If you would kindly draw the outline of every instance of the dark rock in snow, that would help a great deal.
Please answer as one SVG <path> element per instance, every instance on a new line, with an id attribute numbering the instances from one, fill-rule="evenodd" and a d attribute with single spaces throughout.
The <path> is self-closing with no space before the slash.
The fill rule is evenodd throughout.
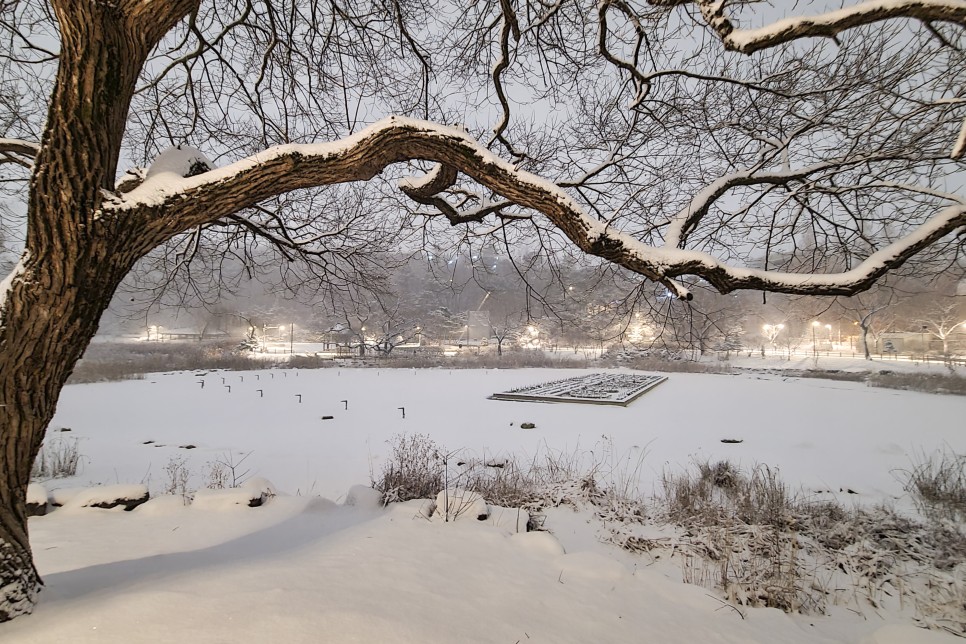
<path id="1" fill-rule="evenodd" d="M 26 506 L 27 517 L 42 516 L 46 515 L 48 508 L 48 503 L 39 504 L 41 503 L 27 503 Z"/>
<path id="2" fill-rule="evenodd" d="M 135 498 L 122 498 L 94 503 L 89 504 L 87 507 L 91 507 L 107 509 L 118 507 L 123 507 L 125 511 L 130 511 L 149 500 L 149 493 L 145 492 L 142 496 Z"/>

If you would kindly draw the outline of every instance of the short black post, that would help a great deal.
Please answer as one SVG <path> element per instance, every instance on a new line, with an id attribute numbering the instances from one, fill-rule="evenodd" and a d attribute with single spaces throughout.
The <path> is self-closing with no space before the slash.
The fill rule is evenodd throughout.
<path id="1" fill-rule="evenodd" d="M 405 411 L 405 407 L 400 407 L 399 410 L 401 410 L 402 414 L 402 418 L 405 419 L 406 416 Z"/>
<path id="2" fill-rule="evenodd" d="M 343 400 L 339 402 L 342 402 L 344 405 L 344 409 L 347 410 L 348 408 L 348 402 L 347 400 Z"/>
<path id="3" fill-rule="evenodd" d="M 225 389 L 226 388 L 228 389 L 228 393 L 231 393 L 231 386 L 229 385 L 225 385 Z"/>
<path id="4" fill-rule="evenodd" d="M 300 394 L 296 394 L 297 399 L 298 397 L 298 401 L 301 405 L 302 399 L 302 395 Z"/>
<path id="5" fill-rule="evenodd" d="M 257 389 L 259 390 L 255 390 L 260 394 L 260 398 L 263 397 L 263 390 L 261 389 Z"/>

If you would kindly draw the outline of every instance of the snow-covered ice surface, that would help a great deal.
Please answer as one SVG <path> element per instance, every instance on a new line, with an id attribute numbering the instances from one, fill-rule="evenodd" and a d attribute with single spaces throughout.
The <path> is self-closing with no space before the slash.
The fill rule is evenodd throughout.
<path id="1" fill-rule="evenodd" d="M 773 609 L 745 609 L 745 620 L 703 588 L 680 583 L 680 567 L 645 560 L 596 541 L 590 515 L 561 508 L 547 514 L 546 526 L 553 534 L 516 532 L 517 518 L 505 511 L 487 521 L 442 522 L 419 501 L 378 509 L 358 487 L 343 505 L 353 484 L 366 483 L 371 468 L 377 475 L 390 451 L 386 440 L 401 432 L 427 434 L 446 448 L 471 448 L 480 458 L 606 448 L 633 465 L 644 453 L 641 488 L 649 492 L 665 467 L 682 468 L 694 459 L 729 458 L 749 467 L 759 462 L 778 467 L 788 483 L 809 490 L 855 489 L 840 500 L 905 503 L 894 470 L 908 467 L 914 454 L 944 446 L 966 452 L 966 398 L 867 388 L 864 384 L 755 375 L 669 374 L 668 381 L 628 408 L 489 401 L 492 392 L 577 375 L 574 370 L 329 370 L 154 374 L 142 381 L 65 387 L 54 426 L 70 427 L 84 457 L 78 478 L 46 483 L 48 489 L 91 484 L 144 484 L 159 493 L 171 458 L 183 459 L 199 487 L 205 463 L 250 453 L 240 467 L 274 482 L 279 494 L 257 509 L 230 502 L 186 508 L 179 497 L 158 497 L 130 512 L 67 507 L 30 520 L 31 540 L 46 586 L 35 614 L 0 626 L 0 642 L 477 642 L 839 642 L 881 644 L 958 642 L 950 636 L 916 629 L 896 616 L 833 609 L 831 616 L 790 616 Z"/>

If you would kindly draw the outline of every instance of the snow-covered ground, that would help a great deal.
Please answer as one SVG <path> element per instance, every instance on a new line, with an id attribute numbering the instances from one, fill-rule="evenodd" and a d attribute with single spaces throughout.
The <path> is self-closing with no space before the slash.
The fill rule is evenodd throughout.
<path id="1" fill-rule="evenodd" d="M 727 458 L 746 467 L 760 463 L 779 468 L 785 481 L 810 493 L 829 490 L 844 503 L 884 501 L 908 508 L 897 474 L 920 454 L 944 447 L 966 453 L 965 398 L 876 389 L 861 384 L 748 373 L 741 375 L 676 374 L 627 408 L 487 400 L 490 393 L 575 375 L 574 370 L 330 370 L 154 374 L 141 381 L 67 386 L 54 423 L 48 440 L 76 438 L 83 458 L 77 478 L 47 483 L 48 488 L 104 484 L 145 484 L 155 496 L 169 486 L 172 462 L 191 475 L 189 487 L 199 487 L 209 462 L 234 461 L 247 475 L 271 479 L 281 494 L 259 509 L 221 502 L 186 508 L 179 497 L 158 497 L 131 512 L 69 506 L 30 520 L 31 542 L 47 586 L 35 614 L 0 626 L 0 641 L 21 642 L 671 642 L 850 642 L 867 644 L 960 641 L 946 635 L 916 629 L 897 615 L 834 608 L 830 616 L 790 616 L 771 609 L 746 609 L 744 619 L 704 588 L 681 584 L 681 568 L 632 555 L 596 541 L 592 517 L 561 508 L 547 514 L 546 533 L 517 533 L 511 512 L 487 522 L 426 519 L 418 501 L 381 509 L 363 493 L 346 497 L 351 487 L 380 472 L 394 435 L 422 433 L 449 449 L 467 448 L 480 457 L 592 452 L 609 463 L 614 476 L 639 473 L 638 485 L 645 494 L 655 489 L 664 468 L 679 470 L 696 460 Z"/>

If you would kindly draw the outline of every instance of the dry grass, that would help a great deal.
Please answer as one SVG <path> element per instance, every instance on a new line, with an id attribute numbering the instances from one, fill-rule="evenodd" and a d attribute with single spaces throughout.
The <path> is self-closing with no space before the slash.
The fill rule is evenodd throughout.
<path id="1" fill-rule="evenodd" d="M 948 446 L 929 454 L 921 454 L 908 470 L 903 470 L 898 473 L 904 488 L 911 496 L 924 516 L 936 519 L 949 519 L 953 521 L 966 522 L 966 454 L 956 454 Z"/>
<path id="2" fill-rule="evenodd" d="M 378 477 L 372 476 L 372 487 L 381 492 L 386 503 L 423 498 L 433 499 L 443 489 L 460 489 L 478 493 L 488 504 L 526 509 L 532 515 L 531 528 L 540 526 L 543 509 L 565 505 L 576 507 L 592 507 L 599 517 L 606 520 L 615 517 L 636 517 L 643 521 L 645 515 L 643 497 L 636 488 L 644 457 L 643 450 L 632 456 L 618 456 L 609 440 L 604 438 L 591 450 L 558 451 L 545 446 L 532 457 L 525 459 L 476 452 L 468 449 L 448 451 L 424 435 L 396 435 L 390 442 L 391 454 Z"/>
<path id="3" fill-rule="evenodd" d="M 48 440 L 42 445 L 32 468 L 31 473 L 31 479 L 46 479 L 76 476 L 82 456 L 78 447 L 78 439 L 70 437 L 57 436 Z"/>
<path id="4" fill-rule="evenodd" d="M 253 359 L 248 354 L 236 352 L 236 343 L 215 344 L 205 343 L 99 343 L 90 345 L 82 360 L 78 362 L 69 380 L 69 384 L 117 381 L 143 378 L 145 373 L 207 369 L 249 370 L 273 367 L 274 363 Z"/>
<path id="5" fill-rule="evenodd" d="M 527 460 L 463 450 L 448 452 L 424 435 L 395 437 L 391 456 L 375 486 L 388 501 L 434 497 L 442 489 L 457 488 L 480 494 L 487 503 L 529 510 L 532 530 L 540 527 L 546 508 L 564 506 L 590 511 L 601 523 L 600 538 L 627 550 L 655 558 L 663 556 L 681 563 L 683 581 L 718 589 L 732 606 L 771 606 L 788 612 L 823 613 L 832 605 L 843 605 L 856 612 L 912 610 L 919 625 L 966 635 L 966 590 L 962 581 L 966 570 L 966 537 L 961 524 L 916 521 L 887 508 L 848 508 L 829 500 L 813 501 L 790 491 L 775 469 L 760 465 L 746 472 L 727 461 L 698 463 L 682 472 L 665 472 L 659 497 L 647 501 L 637 488 L 646 450 L 620 455 L 606 438 L 589 450 L 555 451 L 546 448 Z M 676 526 L 673 538 L 645 537 L 648 522 Z M 924 472 L 937 470 L 947 477 L 955 470 L 954 455 L 947 454 L 930 468 L 916 468 Z"/>
<path id="6" fill-rule="evenodd" d="M 900 610 L 911 605 L 920 625 L 966 635 L 966 605 L 962 577 L 966 569 L 966 537 L 961 523 L 911 520 L 886 507 L 847 509 L 832 501 L 811 501 L 790 492 L 774 470 L 759 465 L 746 474 L 727 461 L 699 463 L 683 473 L 665 473 L 663 483 L 664 516 L 683 530 L 683 537 L 675 546 L 685 581 L 722 589 L 727 599 L 737 605 L 773 607 L 796 612 L 825 612 L 830 605 L 845 605 L 854 610 Z M 962 476 L 962 457 L 947 453 L 914 466 L 908 489 L 917 495 L 921 486 L 929 497 L 942 498 L 945 509 L 949 498 L 959 499 L 954 473 Z M 653 541 L 624 539 L 633 551 L 667 550 L 667 545 Z M 952 516 L 944 509 L 943 518 Z"/>
<path id="7" fill-rule="evenodd" d="M 870 386 L 930 393 L 966 395 L 966 377 L 961 376 L 954 373 L 899 373 L 888 371 L 881 371 L 870 374 L 867 381 Z"/>

